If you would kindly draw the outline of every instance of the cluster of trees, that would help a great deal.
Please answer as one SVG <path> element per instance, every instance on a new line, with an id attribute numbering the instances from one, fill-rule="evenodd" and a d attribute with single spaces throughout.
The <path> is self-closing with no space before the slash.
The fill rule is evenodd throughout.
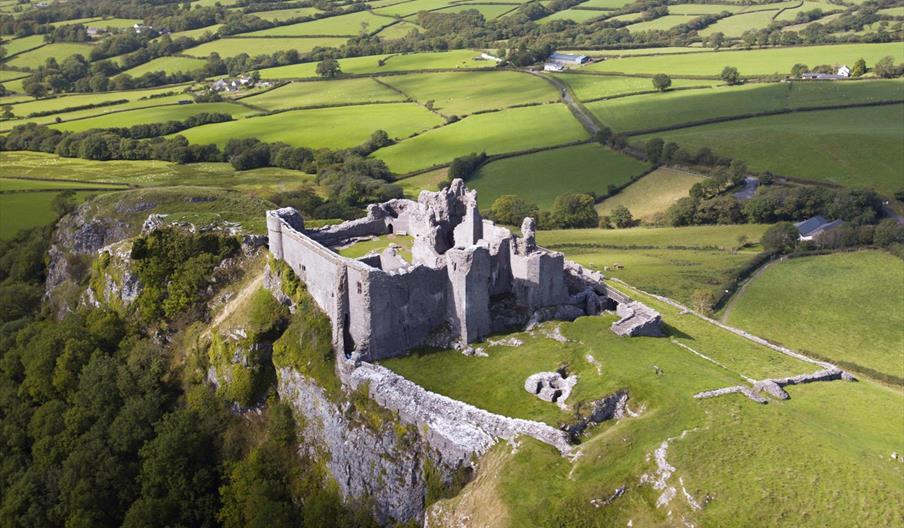
<path id="1" fill-rule="evenodd" d="M 103 161 L 110 160 L 147 160 L 151 159 L 181 163 L 221 161 L 223 157 L 215 145 L 200 145 L 190 144 L 182 135 L 171 138 L 134 139 L 120 135 L 124 129 L 94 129 L 77 133 L 59 131 L 31 123 L 15 127 L 7 136 L 0 138 L 0 150 L 26 150 L 51 153 L 64 157 L 76 157 L 86 159 Z"/>
<path id="2" fill-rule="evenodd" d="M 163 323 L 162 318 L 143 323 L 128 313 L 121 314 L 105 308 L 84 308 L 59 320 L 38 310 L 18 310 L 21 289 L 41 284 L 46 272 L 43 261 L 48 234 L 39 229 L 0 244 L 0 375 L 0 440 L 5 448 L 0 466 L 0 523 L 4 526 L 262 526 L 374 526 L 367 514 L 344 508 L 335 486 L 324 486 L 324 467 L 296 451 L 301 438 L 290 407 L 273 400 L 254 421 L 235 415 L 204 381 L 202 351 L 168 346 L 150 334 Z M 137 263 L 147 284 L 168 285 L 171 300 L 174 281 L 184 289 L 180 294 L 195 295 L 193 278 L 210 263 L 202 260 L 228 254 L 234 243 L 170 232 L 136 242 Z"/>
<path id="3" fill-rule="evenodd" d="M 890 56 L 885 56 L 876 62 L 872 69 L 868 68 L 865 60 L 861 58 L 854 62 L 851 68 L 851 77 L 860 77 L 866 73 L 872 71 L 876 76 L 884 78 L 894 78 L 904 75 L 904 63 L 898 64 L 894 64 L 894 58 Z M 799 78 L 805 73 L 811 72 L 820 73 L 832 74 L 836 73 L 836 68 L 832 65 L 820 65 L 810 68 L 807 65 L 798 63 L 793 66 L 790 72 L 791 77 Z"/>
<path id="4" fill-rule="evenodd" d="M 52 31 L 44 35 L 44 40 L 48 42 L 89 42 L 91 39 L 87 32 L 87 28 L 81 24 L 72 24 L 56 27 L 54 27 Z"/>
<path id="5" fill-rule="evenodd" d="M 891 219 L 886 219 L 875 225 L 854 225 L 850 223 L 846 223 L 839 227 L 819 234 L 814 240 L 806 241 L 799 240 L 799 232 L 793 223 L 785 221 L 776 223 L 767 230 L 760 241 L 765 251 L 774 254 L 784 254 L 796 252 L 806 252 L 822 250 L 833 250 L 861 246 L 872 246 L 884 248 L 904 259 L 904 227 Z"/>
<path id="6" fill-rule="evenodd" d="M 460 179 L 467 181 L 475 176 L 480 167 L 487 161 L 487 156 L 485 152 L 473 153 L 455 158 L 450 165 L 445 179 L 438 183 L 438 188 L 446 187 L 453 179 Z"/>
<path id="7" fill-rule="evenodd" d="M 600 223 L 600 218 L 595 208 L 595 198 L 592 194 L 578 193 L 566 193 L 556 197 L 550 211 L 540 211 L 537 205 L 516 195 L 502 195 L 494 201 L 486 215 L 490 219 L 496 222 L 509 225 L 519 225 L 525 217 L 533 217 L 539 226 L 545 229 L 557 229 L 597 227 Z"/>

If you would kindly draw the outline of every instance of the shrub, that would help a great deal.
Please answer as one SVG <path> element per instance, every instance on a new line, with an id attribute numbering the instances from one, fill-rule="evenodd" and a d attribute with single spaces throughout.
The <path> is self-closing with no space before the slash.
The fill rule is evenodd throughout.
<path id="1" fill-rule="evenodd" d="M 567 228 L 577 228 L 596 227 L 599 223 L 599 216 L 594 206 L 594 200 L 592 196 L 588 194 L 578 193 L 567 193 L 558 196 L 555 200 L 549 216 L 550 227 Z"/>
<path id="2" fill-rule="evenodd" d="M 522 198 L 516 195 L 502 195 L 494 201 L 488 214 L 489 218 L 499 223 L 510 225 L 519 225 L 525 217 L 530 217 L 537 219 L 539 215 L 539 209 L 537 205 Z"/>

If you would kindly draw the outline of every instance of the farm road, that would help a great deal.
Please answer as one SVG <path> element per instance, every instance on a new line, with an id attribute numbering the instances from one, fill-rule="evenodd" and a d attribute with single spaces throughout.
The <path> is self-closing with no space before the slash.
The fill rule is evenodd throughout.
<path id="1" fill-rule="evenodd" d="M 601 128 L 595 117 L 580 102 L 575 100 L 572 92 L 569 86 L 559 79 L 536 72 L 530 71 L 528 72 L 546 80 L 552 84 L 559 90 L 562 101 L 566 104 L 573 115 L 578 120 L 591 136 L 594 136 Z"/>

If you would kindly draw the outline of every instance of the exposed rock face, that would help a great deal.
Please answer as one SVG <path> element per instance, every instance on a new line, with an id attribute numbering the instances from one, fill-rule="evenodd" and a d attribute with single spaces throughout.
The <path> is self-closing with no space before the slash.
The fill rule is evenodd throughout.
<path id="1" fill-rule="evenodd" d="M 624 390 L 619 390 L 592 403 L 591 411 L 588 415 L 574 423 L 566 427 L 566 431 L 571 441 L 577 441 L 580 437 L 588 428 L 608 420 L 623 418 L 627 412 L 628 393 Z"/>
<path id="2" fill-rule="evenodd" d="M 373 498 L 377 521 L 382 525 L 410 521 L 421 522 L 423 517 L 426 485 L 423 477 L 422 466 L 427 455 L 420 445 L 410 446 L 402 445 L 391 427 L 384 427 L 380 433 L 351 420 L 344 409 L 330 400 L 319 385 L 292 369 L 283 368 L 278 370 L 278 391 L 281 399 L 292 404 L 296 412 L 302 416 L 304 442 L 300 447 L 310 450 L 313 457 L 323 456 L 315 450 L 322 449 L 326 454 L 326 464 L 337 483 L 343 496 L 349 498 Z"/>
<path id="3" fill-rule="evenodd" d="M 654 310 L 638 302 L 632 302 L 628 303 L 620 303 L 617 307 L 617 312 L 621 319 L 611 325 L 612 331 L 621 336 L 628 336 L 632 337 L 636 336 L 659 337 L 664 336 L 660 314 Z"/>
<path id="4" fill-rule="evenodd" d="M 541 372 L 532 375 L 527 378 L 524 384 L 524 389 L 542 400 L 558 404 L 561 408 L 565 406 L 565 402 L 577 382 L 577 376 L 564 376 L 559 372 Z"/>
<path id="5" fill-rule="evenodd" d="M 850 373 L 834 367 L 812 373 L 782 378 L 766 379 L 753 382 L 751 387 L 740 385 L 705 391 L 695 394 L 693 398 L 702 399 L 716 397 L 726 394 L 741 393 L 751 400 L 763 404 L 768 403 L 768 399 L 762 397 L 763 393 L 780 400 L 790 399 L 790 395 L 782 388 L 788 385 L 793 385 L 824 381 L 842 380 L 849 381 L 857 381 Z"/>

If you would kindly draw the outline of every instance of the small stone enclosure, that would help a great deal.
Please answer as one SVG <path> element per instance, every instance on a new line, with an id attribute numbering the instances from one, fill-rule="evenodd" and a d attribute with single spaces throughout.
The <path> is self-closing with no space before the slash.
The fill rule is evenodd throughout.
<path id="1" fill-rule="evenodd" d="M 303 217 L 292 207 L 266 212 L 270 254 L 288 263 L 332 322 L 333 346 L 349 360 L 370 362 L 403 354 L 415 347 L 466 345 L 493 333 L 551 319 L 570 320 L 617 307 L 622 319 L 612 326 L 619 335 L 661 335 L 660 314 L 605 287 L 602 275 L 565 260 L 563 255 L 536 246 L 533 219 L 525 218 L 520 236 L 481 217 L 477 206 L 476 191 L 466 189 L 463 180 L 454 180 L 449 187 L 436 192 L 422 191 L 418 200 L 397 199 L 368 206 L 366 217 L 318 229 L 305 229 Z M 392 233 L 413 236 L 412 262 L 406 261 L 392 248 L 356 259 L 342 257 L 334 249 L 364 239 Z"/>

